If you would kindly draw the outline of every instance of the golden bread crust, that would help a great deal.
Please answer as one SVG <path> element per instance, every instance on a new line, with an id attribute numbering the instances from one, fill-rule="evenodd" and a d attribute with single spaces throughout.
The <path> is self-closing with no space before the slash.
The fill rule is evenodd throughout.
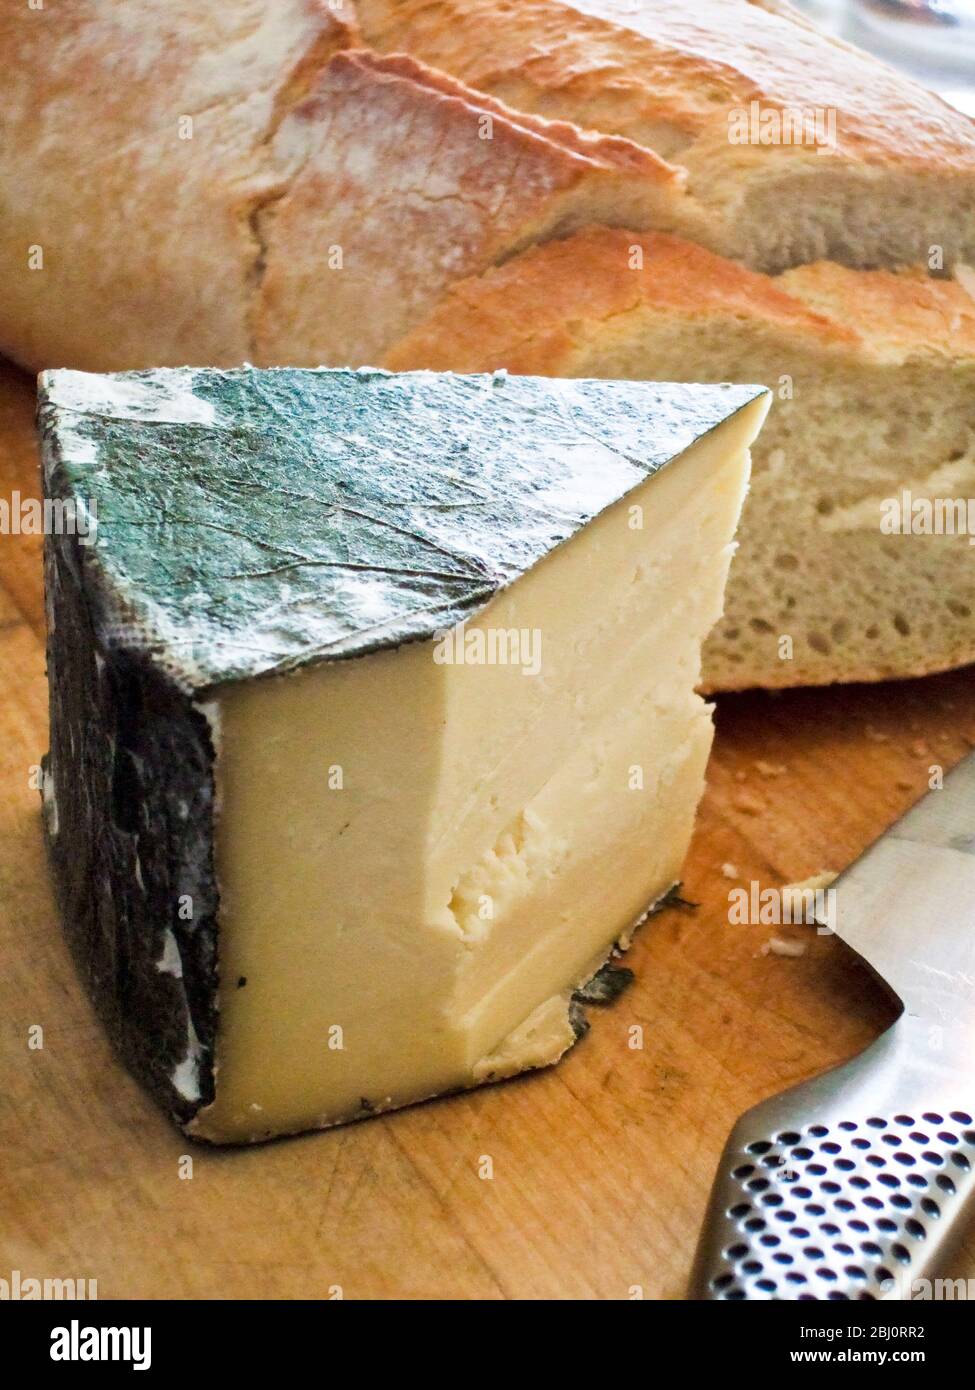
<path id="1" fill-rule="evenodd" d="M 975 359 L 975 298 L 956 280 L 934 279 L 918 267 L 893 272 L 881 270 L 857 271 L 833 263 L 821 262 L 787 271 L 776 280 L 784 290 L 812 308 L 839 321 L 855 323 L 857 333 L 875 356 L 897 361 L 932 352 L 955 360 Z"/>
<path id="2" fill-rule="evenodd" d="M 859 334 L 780 289 L 777 281 L 674 236 L 599 227 L 535 248 L 480 277 L 456 284 L 429 318 L 388 353 L 384 364 L 397 371 L 418 367 L 472 371 L 501 369 L 545 375 L 567 375 L 575 345 L 571 325 L 591 325 L 647 306 L 684 319 L 719 320 L 723 317 L 758 320 L 833 346 L 859 346 Z"/>
<path id="3" fill-rule="evenodd" d="M 684 5 L 662 0 L 359 0 L 358 11 L 366 42 L 382 51 L 405 50 L 520 109 L 627 136 L 687 170 L 688 209 L 697 221 L 666 227 L 768 273 L 820 258 L 855 266 L 894 266 L 925 261 L 932 240 L 943 245 L 946 266 L 975 258 L 975 122 L 901 73 L 801 20 L 788 6 L 733 0 L 698 0 Z"/>
<path id="4" fill-rule="evenodd" d="M 789 6 L 748 4 L 740 0 L 695 0 L 691 6 L 660 0 L 507 0 L 359 0 L 358 11 L 365 38 L 373 47 L 405 49 L 485 90 L 500 90 L 510 84 L 537 94 L 532 108 L 553 114 L 560 109 L 572 118 L 585 103 L 597 103 L 608 90 L 628 112 L 620 132 L 639 138 L 633 126 L 663 120 L 684 137 L 701 135 L 716 119 L 724 121 L 728 104 L 745 105 L 754 100 L 770 105 L 836 109 L 841 149 L 869 161 L 975 170 L 975 125 L 924 88 L 865 53 L 828 36 L 802 20 Z"/>
<path id="5" fill-rule="evenodd" d="M 254 0 L 203 9 L 189 25 L 183 8 L 158 0 L 123 6 L 111 0 L 75 0 L 68 7 L 5 6 L 0 22 L 0 67 L 6 84 L 0 157 L 0 350 L 30 368 L 70 366 L 109 370 L 187 363 L 230 364 L 246 358 L 254 270 L 261 256 L 250 223 L 253 210 L 274 191 L 274 175 L 266 162 L 266 143 L 283 113 L 335 50 L 355 38 L 351 25 L 321 0 Z"/>
<path id="6" fill-rule="evenodd" d="M 259 363 L 371 365 L 430 310 L 457 279 L 479 273 L 529 245 L 603 216 L 634 217 L 644 227 L 670 215 L 683 196 L 681 175 L 650 152 L 621 138 L 588 134 L 566 124 L 523 115 L 404 55 L 385 57 L 360 51 L 335 54 L 307 97 L 282 120 L 270 148 L 286 187 L 258 221 L 264 248 L 262 287 L 255 318 L 254 360 Z"/>

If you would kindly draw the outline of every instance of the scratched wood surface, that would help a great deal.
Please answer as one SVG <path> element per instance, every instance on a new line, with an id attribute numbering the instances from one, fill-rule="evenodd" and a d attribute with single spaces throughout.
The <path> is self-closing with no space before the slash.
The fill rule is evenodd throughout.
<path id="1" fill-rule="evenodd" d="M 217 1152 L 194 1146 L 176 1132 L 115 1061 L 77 984 L 55 918 L 30 773 L 47 745 L 40 541 L 34 536 L 0 535 L 0 1274 L 97 1279 L 99 1297 L 222 1298 L 345 1298 L 553 1299 L 677 1298 L 682 1295 L 715 1163 L 736 1114 L 762 1097 L 856 1052 L 890 1021 L 889 1005 L 842 943 L 801 927 L 785 931 L 807 946 L 798 959 L 763 952 L 770 928 L 728 925 L 729 870 L 769 887 L 845 865 L 925 788 L 930 764 L 955 762 L 975 742 L 975 669 L 914 683 L 722 699 L 708 791 L 686 873 L 685 893 L 699 908 L 662 914 L 645 931 L 628 958 L 638 982 L 609 1010 L 593 1010 L 589 1036 L 554 1070 L 337 1130 L 247 1150 Z M 0 498 L 39 496 L 31 381 L 0 364 Z M 975 1237 L 957 1256 L 955 1276 L 975 1276 Z M 643 1026 L 644 1049 L 628 1047 L 631 1025 Z M 43 1027 L 43 1049 L 28 1048 L 29 1029 Z M 492 1159 L 493 1178 L 480 1176 L 484 1155 Z"/>

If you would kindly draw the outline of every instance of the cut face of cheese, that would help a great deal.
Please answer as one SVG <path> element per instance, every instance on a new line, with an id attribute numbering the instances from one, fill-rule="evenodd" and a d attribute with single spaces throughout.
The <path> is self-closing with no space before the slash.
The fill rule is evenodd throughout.
<path id="1" fill-rule="evenodd" d="M 60 814 L 48 826 L 63 899 L 85 923 L 86 975 L 102 977 L 98 957 L 135 940 L 131 915 L 146 917 L 145 945 L 168 995 L 136 1018 L 133 999 L 102 998 L 102 1010 L 126 1054 L 193 1135 L 219 1142 L 245 1141 L 337 1123 L 555 1061 L 576 1039 L 573 995 L 680 875 L 711 742 L 710 708 L 696 694 L 702 640 L 719 614 L 736 519 L 746 486 L 749 446 L 767 406 L 763 391 L 404 374 L 279 371 L 154 373 L 113 379 L 51 373 L 43 404 L 48 486 L 56 496 L 97 488 L 100 548 L 50 543 L 52 750 L 45 791 Z M 120 845 L 110 892 L 99 892 L 70 866 L 92 860 L 98 819 L 119 822 L 111 775 L 99 806 L 100 756 L 116 764 L 127 746 L 147 829 L 134 832 L 142 894 L 132 892 L 133 846 Z M 80 583 L 94 618 L 101 673 L 71 648 L 72 587 Z M 151 568 L 134 548 L 139 478 L 142 497 L 167 494 Z M 193 878 L 206 913 L 181 922 L 177 905 Z M 151 819 L 169 846 L 156 871 L 144 840 Z M 70 788 L 85 766 L 95 769 L 93 794 L 81 801 Z M 139 637 L 120 644 L 116 621 L 125 610 Z M 281 535 L 278 504 L 305 499 Z M 145 1026 L 167 1012 L 182 1017 L 182 1030 Z M 182 773 L 165 764 L 161 747 L 180 751 Z M 256 497 L 232 506 L 233 486 L 256 489 Z M 187 764 L 205 790 L 187 786 Z"/>
<path id="2" fill-rule="evenodd" d="M 418 1098 L 461 1086 L 491 1072 L 490 1056 L 536 1009 L 591 976 L 619 936 L 679 878 L 711 739 L 709 708 L 694 693 L 701 639 L 719 615 L 729 537 L 745 486 L 744 443 L 721 464 L 711 439 L 680 467 L 650 480 L 492 602 L 441 655 L 473 654 L 480 634 L 526 634 L 527 660 L 516 665 L 438 664 L 437 639 L 350 662 L 321 665 L 297 675 L 235 686 L 220 699 L 218 875 L 229 913 L 221 928 L 221 994 L 217 1100 L 197 1121 L 199 1132 L 244 1137 L 262 1128 L 304 1128 Z M 573 1040 L 563 996 L 546 1054 L 526 1064 L 554 1061 Z M 646 534 L 628 529 L 630 504 L 662 517 Z"/>

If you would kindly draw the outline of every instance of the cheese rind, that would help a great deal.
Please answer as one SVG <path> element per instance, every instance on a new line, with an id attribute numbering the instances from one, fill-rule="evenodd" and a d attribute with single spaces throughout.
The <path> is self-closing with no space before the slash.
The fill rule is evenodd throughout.
<path id="1" fill-rule="evenodd" d="M 718 614 L 751 439 L 766 407 L 762 391 L 367 373 L 156 372 L 109 379 L 51 373 L 41 396 L 48 491 L 96 504 L 99 545 L 53 536 L 48 545 L 52 735 L 49 836 L 68 929 L 97 1001 L 130 1063 L 193 1134 L 218 1142 L 249 1140 L 339 1122 L 554 1060 L 573 1038 L 567 997 L 680 872 L 711 738 L 709 710 L 695 693 L 701 639 Z"/>

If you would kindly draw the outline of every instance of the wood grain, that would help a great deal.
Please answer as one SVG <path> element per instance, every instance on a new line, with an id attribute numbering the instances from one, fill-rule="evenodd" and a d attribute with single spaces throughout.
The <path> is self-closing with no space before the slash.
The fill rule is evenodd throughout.
<path id="1" fill-rule="evenodd" d="M 925 789 L 930 763 L 953 764 L 975 741 L 975 669 L 912 683 L 722 699 L 708 791 L 686 873 L 685 894 L 701 906 L 660 915 L 627 958 L 638 981 L 610 1010 L 594 1010 L 592 1032 L 557 1069 L 323 1134 L 241 1151 L 212 1152 L 181 1138 L 116 1063 L 78 987 L 55 920 L 31 775 L 46 744 L 42 585 L 37 537 L 0 536 L 0 1026 L 3 1084 L 0 1099 L 0 1274 L 95 1278 L 101 1298 L 329 1298 L 338 1287 L 346 1298 L 607 1299 L 681 1297 L 717 1156 L 736 1114 L 765 1095 L 855 1053 L 889 1022 L 889 1005 L 841 942 L 793 927 L 808 949 L 797 959 L 762 953 L 770 929 L 728 925 L 728 874 L 769 887 L 846 864 Z M 31 381 L 0 365 L 0 498 L 38 494 Z M 954 1274 L 975 1276 L 975 1241 L 968 1238 Z M 632 1024 L 643 1026 L 644 1049 L 627 1046 Z M 43 1049 L 28 1048 L 29 1028 L 43 1027 Z M 493 1179 L 478 1176 L 482 1155 L 493 1159 Z"/>

